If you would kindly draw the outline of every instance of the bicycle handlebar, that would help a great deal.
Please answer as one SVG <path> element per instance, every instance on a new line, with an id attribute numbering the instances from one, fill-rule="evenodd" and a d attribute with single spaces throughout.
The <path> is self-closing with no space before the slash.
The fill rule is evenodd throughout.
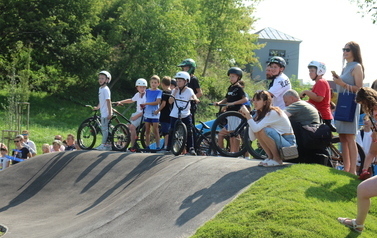
<path id="1" fill-rule="evenodd" d="M 220 104 L 210 103 L 207 105 L 216 106 L 221 106 L 219 107 L 229 106 L 226 104 Z"/>

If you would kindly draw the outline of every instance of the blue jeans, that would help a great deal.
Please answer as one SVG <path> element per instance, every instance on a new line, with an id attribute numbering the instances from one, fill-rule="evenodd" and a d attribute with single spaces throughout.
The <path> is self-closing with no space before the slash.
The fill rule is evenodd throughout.
<path id="1" fill-rule="evenodd" d="M 276 130 L 272 128 L 267 127 L 263 129 L 268 137 L 269 137 L 274 140 L 278 149 L 282 148 L 283 147 L 288 147 L 294 145 L 296 145 L 296 140 L 294 135 L 280 135 Z"/>

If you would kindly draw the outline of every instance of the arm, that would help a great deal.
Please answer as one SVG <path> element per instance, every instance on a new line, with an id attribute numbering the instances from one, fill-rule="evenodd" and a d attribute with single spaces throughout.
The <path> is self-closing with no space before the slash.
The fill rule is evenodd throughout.
<path id="1" fill-rule="evenodd" d="M 106 99 L 106 102 L 108 110 L 108 117 L 106 117 L 110 120 L 112 116 L 112 107 L 111 100 L 110 99 Z"/>
<path id="2" fill-rule="evenodd" d="M 247 97 L 243 97 L 243 98 L 237 101 L 230 103 L 228 103 L 228 106 L 236 105 L 245 103 L 246 101 L 247 103 L 248 98 Z"/>
<path id="3" fill-rule="evenodd" d="M 197 88 L 196 91 L 197 91 L 196 96 L 198 98 L 200 98 L 203 94 L 201 88 Z"/>
<path id="4" fill-rule="evenodd" d="M 315 93 L 310 90 L 304 90 L 300 95 L 300 96 L 305 94 L 307 96 L 312 100 L 316 102 L 321 102 L 324 98 L 323 96 L 319 96 Z"/>
<path id="5" fill-rule="evenodd" d="M 340 86 L 346 89 L 350 89 L 350 91 L 355 92 L 356 92 L 362 87 L 364 76 L 361 65 L 359 64 L 357 65 L 356 65 L 352 72 L 352 76 L 354 77 L 355 81 L 355 85 L 350 85 L 346 83 L 337 75 L 333 75 L 333 81 Z"/>
<path id="6" fill-rule="evenodd" d="M 123 99 L 125 100 L 123 100 L 115 102 L 122 105 L 123 104 L 127 104 L 135 102 L 131 99 Z"/>

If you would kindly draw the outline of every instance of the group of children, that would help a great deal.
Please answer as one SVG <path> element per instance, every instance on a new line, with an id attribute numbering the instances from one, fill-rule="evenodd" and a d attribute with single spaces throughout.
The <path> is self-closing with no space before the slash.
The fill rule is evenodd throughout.
<path id="1" fill-rule="evenodd" d="M 132 152 L 136 151 L 135 145 L 137 137 L 137 127 L 141 125 L 142 119 L 145 124 L 145 142 L 148 150 L 149 149 L 151 138 L 151 133 L 155 134 L 156 144 L 156 150 L 170 150 L 169 134 L 174 126 L 174 124 L 178 117 L 178 109 L 180 102 L 175 104 L 171 95 L 178 99 L 187 101 L 191 100 L 199 104 L 198 93 L 194 93 L 194 90 L 201 93 L 200 87 L 196 77 L 193 74 L 196 64 L 192 59 L 187 59 L 177 66 L 182 68 L 182 71 L 178 72 L 172 80 L 169 76 L 163 77 L 161 81 L 159 75 L 154 75 L 150 78 L 149 83 L 150 88 L 148 88 L 148 82 L 143 78 L 137 79 L 135 85 L 137 92 L 133 97 L 115 102 L 119 105 L 136 102 L 136 111 L 132 114 L 130 119 L 131 123 L 129 126 L 131 138 L 131 146 L 128 150 Z M 93 110 L 101 110 L 101 115 L 102 133 L 103 137 L 101 145 L 95 149 L 99 150 L 111 150 L 110 145 L 107 141 L 109 119 L 111 119 L 112 112 L 110 90 L 107 85 L 111 80 L 110 72 L 102 71 L 98 74 L 98 80 L 100 85 L 99 94 L 99 104 Z M 191 132 L 193 113 L 191 103 L 181 114 L 182 120 L 186 125 L 188 129 L 188 135 L 187 152 L 194 155 L 195 153 L 192 133 Z M 164 137 L 164 145 L 160 145 L 160 138 L 159 125 L 161 125 L 161 132 Z M 190 79 L 196 80 L 196 88 L 189 88 Z M 162 90 L 158 89 L 161 84 Z"/>

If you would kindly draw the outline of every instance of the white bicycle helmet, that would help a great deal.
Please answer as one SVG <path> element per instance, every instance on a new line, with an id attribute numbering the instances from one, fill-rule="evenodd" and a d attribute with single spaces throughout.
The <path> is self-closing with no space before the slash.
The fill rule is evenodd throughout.
<path id="1" fill-rule="evenodd" d="M 185 79 L 187 82 L 188 84 L 190 81 L 190 77 L 189 73 L 184 71 L 181 71 L 177 73 L 176 74 L 174 77 L 175 79 L 180 78 Z"/>
<path id="2" fill-rule="evenodd" d="M 308 68 L 312 67 L 316 67 L 317 69 L 317 75 L 324 75 L 326 72 L 326 67 L 324 63 L 317 61 L 311 61 L 308 66 Z"/>
<path id="3" fill-rule="evenodd" d="M 147 87 L 148 83 L 147 85 L 147 80 L 143 78 L 139 78 L 139 80 L 138 78 L 135 84 L 135 86 L 143 86 Z"/>
<path id="4" fill-rule="evenodd" d="M 98 75 L 102 74 L 106 76 L 108 78 L 108 82 L 106 83 L 110 83 L 111 79 L 111 74 L 107 71 L 102 71 L 98 73 Z"/>

